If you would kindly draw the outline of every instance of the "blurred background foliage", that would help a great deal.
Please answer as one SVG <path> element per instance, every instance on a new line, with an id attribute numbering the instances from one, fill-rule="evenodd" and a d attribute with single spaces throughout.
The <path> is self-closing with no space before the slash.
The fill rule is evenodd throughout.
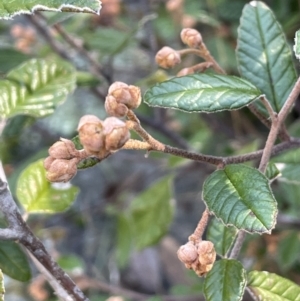
<path id="1" fill-rule="evenodd" d="M 33 214 L 28 217 L 29 225 L 42 240 L 55 258 L 71 275 L 87 293 L 91 300 L 105 300 L 111 295 L 119 295 L 118 287 L 129 289 L 123 292 L 130 300 L 134 291 L 143 294 L 177 295 L 180 300 L 188 300 L 190 295 L 201 294 L 202 280 L 183 268 L 175 255 L 179 245 L 185 242 L 194 229 L 204 208 L 201 198 L 201 188 L 204 180 L 213 169 L 209 166 L 161 154 L 148 154 L 132 151 L 121 151 L 92 168 L 79 172 L 72 183 L 81 189 L 75 202 L 67 211 L 57 214 Z M 41 119 L 19 115 L 9 119 L 3 131 L 1 141 L 1 156 L 12 192 L 16 194 L 16 183 L 21 171 L 31 163 L 47 156 L 47 149 L 61 137 L 70 139 L 75 136 L 78 121 L 83 114 L 93 114 L 105 119 L 103 103 L 110 84 L 116 80 L 138 85 L 145 91 L 149 87 L 174 75 L 182 68 L 195 64 L 199 58 L 191 56 L 184 57 L 181 66 L 167 72 L 157 67 L 154 60 L 155 53 L 165 45 L 178 49 L 185 48 L 178 37 L 182 28 L 189 27 L 198 29 L 211 53 L 228 73 L 238 75 L 235 53 L 237 30 L 243 6 L 250 1 L 236 0 L 105 0 L 100 15 L 61 13 L 41 13 L 37 16 L 42 22 L 42 27 L 50 32 L 51 39 L 61 44 L 69 59 L 77 69 L 77 90 L 53 114 Z M 246 108 L 239 111 L 210 114 L 187 114 L 183 112 L 150 108 L 143 104 L 137 111 L 138 117 L 149 132 L 164 143 L 213 155 L 223 156 L 246 153 L 261 148 L 264 144 L 268 131 Z M 272 185 L 281 209 L 276 229 L 272 235 L 249 236 L 241 257 L 245 268 L 263 270 L 279 273 L 300 284 L 300 223 L 298 218 L 300 211 L 300 184 L 288 181 L 288 174 L 280 181 L 274 181 Z M 0 21 L 0 77 L 4 78 L 7 72 L 30 58 L 57 58 L 61 53 L 52 50 L 49 40 L 37 26 L 27 16 L 20 16 L 11 21 Z M 6 277 L 7 301 L 28 300 L 57 300 L 41 276 L 33 276 L 32 281 L 23 285 Z M 292 45 L 295 31 L 300 28 L 300 2 L 296 0 L 270 0 L 265 2 L 271 7 L 285 31 L 288 41 Z M 99 79 L 90 73 L 92 67 L 85 56 L 69 45 L 59 31 L 60 26 L 101 65 L 101 75 Z M 291 134 L 300 137 L 300 105 L 298 101 L 288 121 Z M 273 160 L 278 163 L 289 162 L 289 158 Z"/>

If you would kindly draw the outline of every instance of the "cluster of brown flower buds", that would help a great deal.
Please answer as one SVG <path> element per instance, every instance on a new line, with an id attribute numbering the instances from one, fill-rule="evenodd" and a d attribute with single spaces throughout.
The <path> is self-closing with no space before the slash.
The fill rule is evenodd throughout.
<path id="1" fill-rule="evenodd" d="M 175 67 L 177 64 L 181 63 L 181 55 L 180 51 L 177 51 L 170 47 L 166 46 L 157 52 L 155 59 L 156 59 L 156 63 L 161 67 L 167 69 Z M 196 30 L 191 28 L 183 28 L 180 35 L 182 42 L 191 48 L 197 48 L 201 46 L 202 44 L 202 37 L 200 33 Z M 182 73 L 186 73 L 188 74 L 193 73 L 193 72 L 189 70 L 186 70 Z"/>
<path id="2" fill-rule="evenodd" d="M 49 149 L 49 155 L 44 161 L 44 166 L 46 170 L 46 175 L 47 179 L 51 182 L 67 182 L 76 175 L 77 171 L 77 164 L 81 159 L 81 155 L 80 151 L 76 150 L 74 143 L 70 140 L 65 139 L 61 138 L 59 141 L 52 145 Z"/>
<path id="3" fill-rule="evenodd" d="M 139 87 L 131 85 L 128 85 L 122 82 L 114 82 L 110 87 L 108 91 L 108 95 L 105 101 L 105 108 L 107 113 L 111 116 L 117 117 L 121 118 L 127 116 L 128 110 L 132 110 L 137 108 L 141 103 L 141 91 Z"/>
<path id="4" fill-rule="evenodd" d="M 126 125 L 126 123 L 119 119 L 114 117 L 109 117 L 102 121 L 97 117 L 93 115 L 84 115 L 80 120 L 78 127 L 79 137 L 80 141 L 83 146 L 85 151 L 88 156 L 95 156 L 100 158 L 104 158 L 108 154 L 119 149 L 128 141 L 130 137 L 130 133 Z"/>
<path id="5" fill-rule="evenodd" d="M 211 270 L 216 259 L 216 252 L 213 243 L 209 241 L 200 240 L 200 241 L 196 243 L 192 241 L 190 241 L 184 245 L 180 247 L 177 253 L 179 260 L 183 262 L 186 268 L 194 270 L 199 277 L 204 276 Z"/>
<path id="6" fill-rule="evenodd" d="M 130 133 L 126 123 L 116 117 L 125 117 L 129 110 L 137 108 L 141 102 L 141 90 L 137 87 L 120 82 L 116 82 L 110 86 L 105 103 L 105 107 L 108 114 L 115 117 L 108 117 L 103 121 L 96 116 L 92 115 L 86 115 L 81 118 L 78 125 L 79 140 L 83 147 L 82 151 L 76 150 L 73 142 L 66 139 L 62 139 L 49 148 L 49 155 L 44 162 L 44 166 L 47 172 L 46 175 L 47 179 L 52 182 L 67 182 L 77 173 L 77 165 L 81 160 L 90 156 L 94 156 L 103 159 L 111 153 L 123 147 L 130 137 Z"/>

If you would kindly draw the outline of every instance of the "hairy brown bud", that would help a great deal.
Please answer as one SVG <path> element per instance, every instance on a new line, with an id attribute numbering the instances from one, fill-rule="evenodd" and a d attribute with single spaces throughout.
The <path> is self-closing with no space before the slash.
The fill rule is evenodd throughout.
<path id="1" fill-rule="evenodd" d="M 121 118 L 126 116 L 128 112 L 128 110 L 127 106 L 122 103 L 118 103 L 115 97 L 110 95 L 109 94 L 106 98 L 105 103 L 105 109 L 108 115 Z"/>
<path id="2" fill-rule="evenodd" d="M 216 258 L 216 252 L 214 248 L 214 244 L 212 242 L 208 241 L 200 241 L 197 247 L 197 249 L 199 256 L 199 261 L 201 265 L 209 265 L 214 263 Z"/>
<path id="3" fill-rule="evenodd" d="M 103 124 L 105 139 L 105 147 L 107 151 L 114 151 L 119 149 L 128 141 L 130 137 L 130 133 L 125 123 L 119 119 L 118 119 L 114 117 L 109 117 L 104 120 Z"/>
<path id="4" fill-rule="evenodd" d="M 79 136 L 80 142 L 83 146 L 87 154 L 94 155 L 98 155 L 98 154 L 104 147 L 104 143 L 103 124 L 101 120 L 97 117 L 93 115 L 85 115 L 80 119 L 78 127 Z"/>
<path id="5" fill-rule="evenodd" d="M 48 151 L 50 156 L 56 159 L 70 159 L 77 156 L 78 154 L 78 152 L 75 147 L 74 143 L 70 140 L 61 138 L 60 141 L 58 141 L 51 146 Z"/>
<path id="6" fill-rule="evenodd" d="M 167 46 L 166 46 L 162 48 L 162 49 L 158 51 L 155 58 L 158 65 L 163 68 L 167 69 L 169 68 L 173 68 L 173 67 L 181 62 L 181 58 L 179 52 Z"/>
<path id="7" fill-rule="evenodd" d="M 191 242 L 189 242 L 184 245 L 181 246 L 177 252 L 177 255 L 180 261 L 188 265 L 190 265 L 198 259 L 198 255 L 196 246 Z"/>
<path id="8" fill-rule="evenodd" d="M 108 91 L 108 95 L 105 101 L 105 108 L 108 114 L 112 116 L 119 117 L 123 117 L 127 115 L 128 109 L 136 109 L 140 105 L 141 101 L 141 93 L 140 88 L 136 86 L 130 85 L 120 82 L 114 82 L 110 87 Z"/>
<path id="9" fill-rule="evenodd" d="M 44 166 L 47 172 L 46 173 L 46 178 L 51 182 L 66 182 L 70 180 L 76 175 L 77 171 L 77 166 L 78 160 L 79 159 L 75 158 L 69 160 L 65 159 L 55 159 L 52 157 L 47 157 L 44 162 Z"/>
<path id="10" fill-rule="evenodd" d="M 192 48 L 198 48 L 202 43 L 202 37 L 200 33 L 196 30 L 191 28 L 184 28 L 183 30 L 182 28 L 181 34 L 180 34 L 182 42 Z"/>

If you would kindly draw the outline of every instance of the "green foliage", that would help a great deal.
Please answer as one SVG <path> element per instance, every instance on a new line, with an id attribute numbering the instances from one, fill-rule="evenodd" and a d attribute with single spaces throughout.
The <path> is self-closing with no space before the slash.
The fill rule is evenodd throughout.
<path id="1" fill-rule="evenodd" d="M 204 282 L 204 294 L 207 301 L 238 301 L 242 300 L 243 295 L 246 284 L 246 272 L 240 262 L 235 260 L 221 259 L 215 263 L 211 271 L 207 275 Z"/>
<path id="2" fill-rule="evenodd" d="M 277 258 L 280 268 L 284 271 L 288 270 L 289 269 L 298 261 L 300 250 L 300 239 L 299 232 L 294 230 L 282 234 L 284 235 L 281 239 L 278 247 Z"/>
<path id="3" fill-rule="evenodd" d="M 295 55 L 299 60 L 300 58 L 300 30 L 298 30 L 295 34 L 295 38 L 294 51 Z"/>
<path id="4" fill-rule="evenodd" d="M 239 229 L 254 233 L 270 233 L 274 226 L 276 221 L 277 211 L 277 204 L 271 191 L 268 179 L 256 169 L 240 164 L 238 165 L 227 165 L 224 169 L 215 171 L 205 180 L 203 188 L 203 198 L 209 209 L 216 217 L 222 220 L 225 225 L 232 225 Z"/>
<path id="5" fill-rule="evenodd" d="M 0 271 L 0 301 L 4 301 L 4 297 L 5 291 L 4 283 L 3 274 L 1 270 Z"/>
<path id="6" fill-rule="evenodd" d="M 23 251 L 17 243 L 12 241 L 1 241 L 0 246 L 0 268 L 3 273 L 14 279 L 24 282 L 30 280 L 31 276 L 31 272 L 29 264 L 26 256 Z M 1 288 L 0 291 L 1 294 Z"/>
<path id="7" fill-rule="evenodd" d="M 64 211 L 70 207 L 79 191 L 77 187 L 69 185 L 70 186 L 59 187 L 55 188 L 46 178 L 46 173 L 43 164 L 43 160 L 38 160 L 27 167 L 21 174 L 18 180 L 16 192 L 19 201 L 24 208 L 29 213 L 55 213 Z"/>
<path id="8" fill-rule="evenodd" d="M 248 274 L 248 281 L 247 285 L 252 292 L 262 301 L 270 301 L 268 300 L 277 301 L 300 301 L 300 287 L 291 281 L 277 275 L 273 273 L 253 271 Z"/>
<path id="9" fill-rule="evenodd" d="M 237 57 L 241 76 L 250 81 L 264 93 L 272 106 L 275 112 L 279 112 L 286 100 L 296 80 L 296 73 L 293 64 L 291 52 L 281 27 L 269 7 L 262 2 L 258 1 L 253 1 L 244 7 L 238 31 L 238 38 Z M 265 114 L 266 110 L 262 104 L 258 103 L 258 108 Z"/>
<path id="10" fill-rule="evenodd" d="M 171 201 L 170 181 L 172 180 L 173 176 L 167 176 L 156 182 L 134 199 L 132 201 L 126 213 L 119 215 L 118 219 L 117 240 L 117 258 L 120 265 L 123 266 L 127 261 L 130 253 L 132 249 L 136 249 L 140 250 L 157 243 L 166 233 L 173 218 L 173 205 Z"/>
<path id="11" fill-rule="evenodd" d="M 30 56 L 21 52 L 18 51 L 11 47 L 3 47 L 5 48 L 0 48 L 0 72 L 3 73 L 7 73 L 7 72 L 21 64 L 25 61 L 30 59 Z"/>
<path id="12" fill-rule="evenodd" d="M 249 82 L 243 79 L 233 76 L 220 75 L 208 73 L 209 74 L 196 74 L 173 78 L 167 81 L 158 84 L 148 90 L 145 94 L 144 101 L 151 106 L 155 106 L 167 108 L 179 109 L 188 112 L 204 112 L 209 113 L 227 110 L 233 110 L 241 108 L 249 104 L 258 98 L 262 94 L 259 90 Z"/>
<path id="13" fill-rule="evenodd" d="M 63 1 L 59 0 L 34 0 L 25 2 L 21 2 L 18 0 L 13 0 L 9 1 L 9 3 L 5 0 L 0 0 L 0 19 L 8 19 L 20 14 L 30 14 L 37 10 L 41 9 L 45 10 L 54 11 L 61 11 L 84 12 L 90 12 L 99 13 L 100 9 L 100 1 L 96 0 L 84 0 L 86 1 L 78 0 L 67 0 Z"/>
<path id="14" fill-rule="evenodd" d="M 207 232 L 207 239 L 215 244 L 214 245 L 216 251 L 218 255 L 222 256 L 226 256 L 232 245 L 234 241 L 238 231 L 236 228 L 230 226 L 226 227 L 223 223 L 214 218 L 210 223 Z"/>
<path id="15" fill-rule="evenodd" d="M 63 102 L 70 93 L 75 89 L 76 79 L 76 74 L 73 66 L 68 63 L 59 60 L 57 61 L 48 61 L 41 59 L 33 59 L 26 62 L 8 73 L 5 80 L 0 80 L 0 116 L 3 118 L 8 118 L 18 114 L 23 114 L 32 115 L 38 117 L 44 116 L 53 113 L 56 107 Z"/>
<path id="16" fill-rule="evenodd" d="M 280 171 L 278 169 L 274 163 L 270 162 L 269 162 L 267 166 L 267 168 L 265 174 L 267 178 L 271 181 L 275 179 L 281 175 Z"/>

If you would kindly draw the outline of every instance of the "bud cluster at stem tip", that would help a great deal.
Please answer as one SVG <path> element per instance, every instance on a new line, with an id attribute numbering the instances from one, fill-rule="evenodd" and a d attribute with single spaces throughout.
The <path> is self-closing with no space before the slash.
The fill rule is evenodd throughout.
<path id="1" fill-rule="evenodd" d="M 211 270 L 216 259 L 216 254 L 213 243 L 209 241 L 202 241 L 202 240 L 197 243 L 190 241 L 184 245 L 180 247 L 177 253 L 179 260 L 183 262 L 188 269 L 193 269 L 198 276 L 204 276 Z"/>
<path id="2" fill-rule="evenodd" d="M 81 155 L 80 151 L 76 150 L 74 143 L 70 140 L 65 139 L 61 138 L 59 141 L 52 145 L 49 149 L 49 155 L 44 161 L 44 166 L 46 170 L 46 175 L 47 179 L 51 182 L 67 182 L 75 176 L 77 172 L 77 164 L 80 160 Z"/>
<path id="3" fill-rule="evenodd" d="M 127 115 L 129 109 L 132 110 L 137 108 L 141 103 L 141 92 L 139 87 L 131 85 L 128 85 L 122 82 L 115 82 L 109 87 L 108 94 L 105 101 L 105 107 L 106 111 L 110 116 L 119 117 L 119 118 L 124 117 Z"/>
<path id="4" fill-rule="evenodd" d="M 80 120 L 78 127 L 79 136 L 80 142 L 83 146 L 87 154 L 103 158 L 112 151 L 115 151 L 119 149 L 128 141 L 130 137 L 130 133 L 125 123 L 121 120 L 115 117 L 109 117 L 102 121 L 97 117 L 93 115 L 84 115 Z"/>
<path id="5" fill-rule="evenodd" d="M 180 35 L 182 42 L 192 48 L 198 48 L 202 43 L 202 37 L 200 33 L 196 30 L 191 28 L 183 28 Z"/>
<path id="6" fill-rule="evenodd" d="M 181 57 L 179 52 L 167 46 L 166 46 L 157 52 L 157 53 L 155 57 L 156 63 L 161 67 L 166 69 L 173 68 L 173 67 L 181 62 Z"/>

